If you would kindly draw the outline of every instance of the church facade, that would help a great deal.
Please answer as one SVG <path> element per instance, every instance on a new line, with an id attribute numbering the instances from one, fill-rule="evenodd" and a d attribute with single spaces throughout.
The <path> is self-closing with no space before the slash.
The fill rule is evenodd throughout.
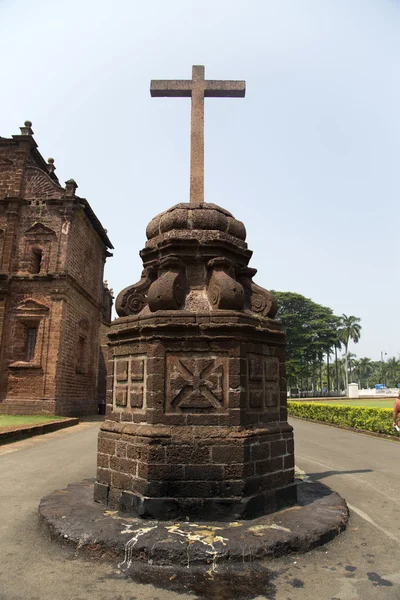
<path id="1" fill-rule="evenodd" d="M 53 159 L 44 160 L 37 148 L 30 122 L 26 121 L 19 134 L 8 138 L 0 137 L 0 413 L 19 414 L 53 414 L 69 416 L 95 414 L 104 389 L 103 355 L 101 341 L 111 321 L 112 293 L 103 282 L 104 264 L 113 247 L 106 232 L 87 201 L 76 194 L 77 184 L 72 178 L 62 188 L 56 175 Z"/>

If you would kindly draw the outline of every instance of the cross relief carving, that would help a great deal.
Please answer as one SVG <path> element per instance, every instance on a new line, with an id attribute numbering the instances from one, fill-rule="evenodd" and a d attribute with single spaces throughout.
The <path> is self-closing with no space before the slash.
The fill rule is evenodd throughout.
<path id="1" fill-rule="evenodd" d="M 226 410 L 228 399 L 228 357 L 212 355 L 205 353 L 184 353 L 175 355 L 167 354 L 166 384 L 166 413 L 195 412 L 221 412 Z"/>

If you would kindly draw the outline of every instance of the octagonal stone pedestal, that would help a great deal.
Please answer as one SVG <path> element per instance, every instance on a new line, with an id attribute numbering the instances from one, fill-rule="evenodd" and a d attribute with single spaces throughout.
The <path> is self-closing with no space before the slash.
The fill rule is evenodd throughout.
<path id="1" fill-rule="evenodd" d="M 219 311 L 189 315 L 184 311 L 158 311 L 156 315 L 141 317 L 124 317 L 114 322 L 110 336 L 109 406 L 106 419 L 99 434 L 97 479 L 94 497 L 111 508 L 145 518 L 170 519 L 188 516 L 208 520 L 249 519 L 275 511 L 296 501 L 292 427 L 288 425 L 284 373 L 284 335 L 273 321 L 263 323 L 254 316 L 232 311 Z"/>

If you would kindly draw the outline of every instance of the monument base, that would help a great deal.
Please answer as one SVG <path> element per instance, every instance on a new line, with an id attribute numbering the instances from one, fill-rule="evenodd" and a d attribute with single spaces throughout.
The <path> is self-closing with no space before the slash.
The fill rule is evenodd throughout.
<path id="1" fill-rule="evenodd" d="M 111 509 L 146 518 L 163 519 L 233 520 L 255 518 L 295 503 L 293 429 L 287 422 L 284 335 L 274 322 L 247 314 L 221 310 L 189 316 L 185 311 L 159 311 L 153 315 L 120 318 L 112 324 L 110 335 L 109 390 L 106 421 L 102 424 L 98 439 L 98 463 L 95 499 Z"/>
<path id="2" fill-rule="evenodd" d="M 139 565 L 152 565 L 153 570 L 159 567 L 171 567 L 204 566 L 214 574 L 221 568 L 233 571 L 245 563 L 274 558 L 293 552 L 304 552 L 330 541 L 347 527 L 348 510 L 344 499 L 321 483 L 296 483 L 298 501 L 296 505 L 253 520 L 224 522 L 214 521 L 198 523 L 190 520 L 180 521 L 161 521 L 129 517 L 116 511 L 110 511 L 100 504 L 93 501 L 93 480 L 86 480 L 79 483 L 69 485 L 67 489 L 56 491 L 41 500 L 39 513 L 54 537 L 65 543 L 73 544 L 78 551 L 89 553 L 94 557 L 111 559 L 117 561 L 119 569 L 127 575 L 133 575 Z"/>
<path id="3" fill-rule="evenodd" d="M 267 491 L 262 493 L 243 498 L 174 498 L 170 497 L 158 498 L 144 497 L 133 492 L 123 491 L 117 504 L 108 503 L 109 493 L 109 486 L 95 481 L 94 486 L 94 500 L 106 505 L 112 509 L 116 509 L 123 513 L 145 519 L 153 519 L 164 520 L 184 518 L 188 517 L 203 521 L 208 520 L 229 521 L 237 519 L 252 519 L 275 512 L 285 507 L 291 506 L 296 502 L 297 484 L 293 483 L 284 487 Z"/>
<path id="4" fill-rule="evenodd" d="M 239 519 L 250 519 L 274 512 L 295 503 L 297 486 L 293 482 L 294 467 L 292 427 L 286 423 L 270 424 L 249 428 L 242 427 L 200 426 L 186 428 L 147 424 L 119 423 L 105 420 L 99 435 L 99 459 L 98 478 L 94 487 L 94 499 L 111 509 L 137 517 L 163 520 L 193 518 L 197 520 L 210 520 L 227 521 Z"/>

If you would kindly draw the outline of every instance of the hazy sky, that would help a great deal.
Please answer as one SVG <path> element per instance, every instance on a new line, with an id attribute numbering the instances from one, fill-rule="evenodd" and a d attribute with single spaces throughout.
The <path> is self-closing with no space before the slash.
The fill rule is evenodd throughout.
<path id="1" fill-rule="evenodd" d="M 26 119 L 32 120 L 35 139 L 44 157 L 54 156 L 60 182 L 75 177 L 79 195 L 87 198 L 108 232 L 116 251 L 107 264 L 106 277 L 116 293 L 140 278 L 141 264 L 138 253 L 145 243 L 145 225 L 158 213 L 176 203 L 189 201 L 189 151 L 190 99 L 150 98 L 149 79 L 189 79 L 193 64 L 205 64 L 208 79 L 246 79 L 246 99 L 207 98 L 205 117 L 205 199 L 229 209 L 247 227 L 247 241 L 254 254 L 250 265 L 258 269 L 256 282 L 268 288 L 297 292 L 331 308 L 338 314 L 356 315 L 362 318 L 362 338 L 352 352 L 378 359 L 382 350 L 396 357 L 400 352 L 399 197 L 400 193 L 400 1 L 394 0 L 112 0 L 0 0 L 0 52 L 1 58 L 0 135 L 10 137 Z"/>

